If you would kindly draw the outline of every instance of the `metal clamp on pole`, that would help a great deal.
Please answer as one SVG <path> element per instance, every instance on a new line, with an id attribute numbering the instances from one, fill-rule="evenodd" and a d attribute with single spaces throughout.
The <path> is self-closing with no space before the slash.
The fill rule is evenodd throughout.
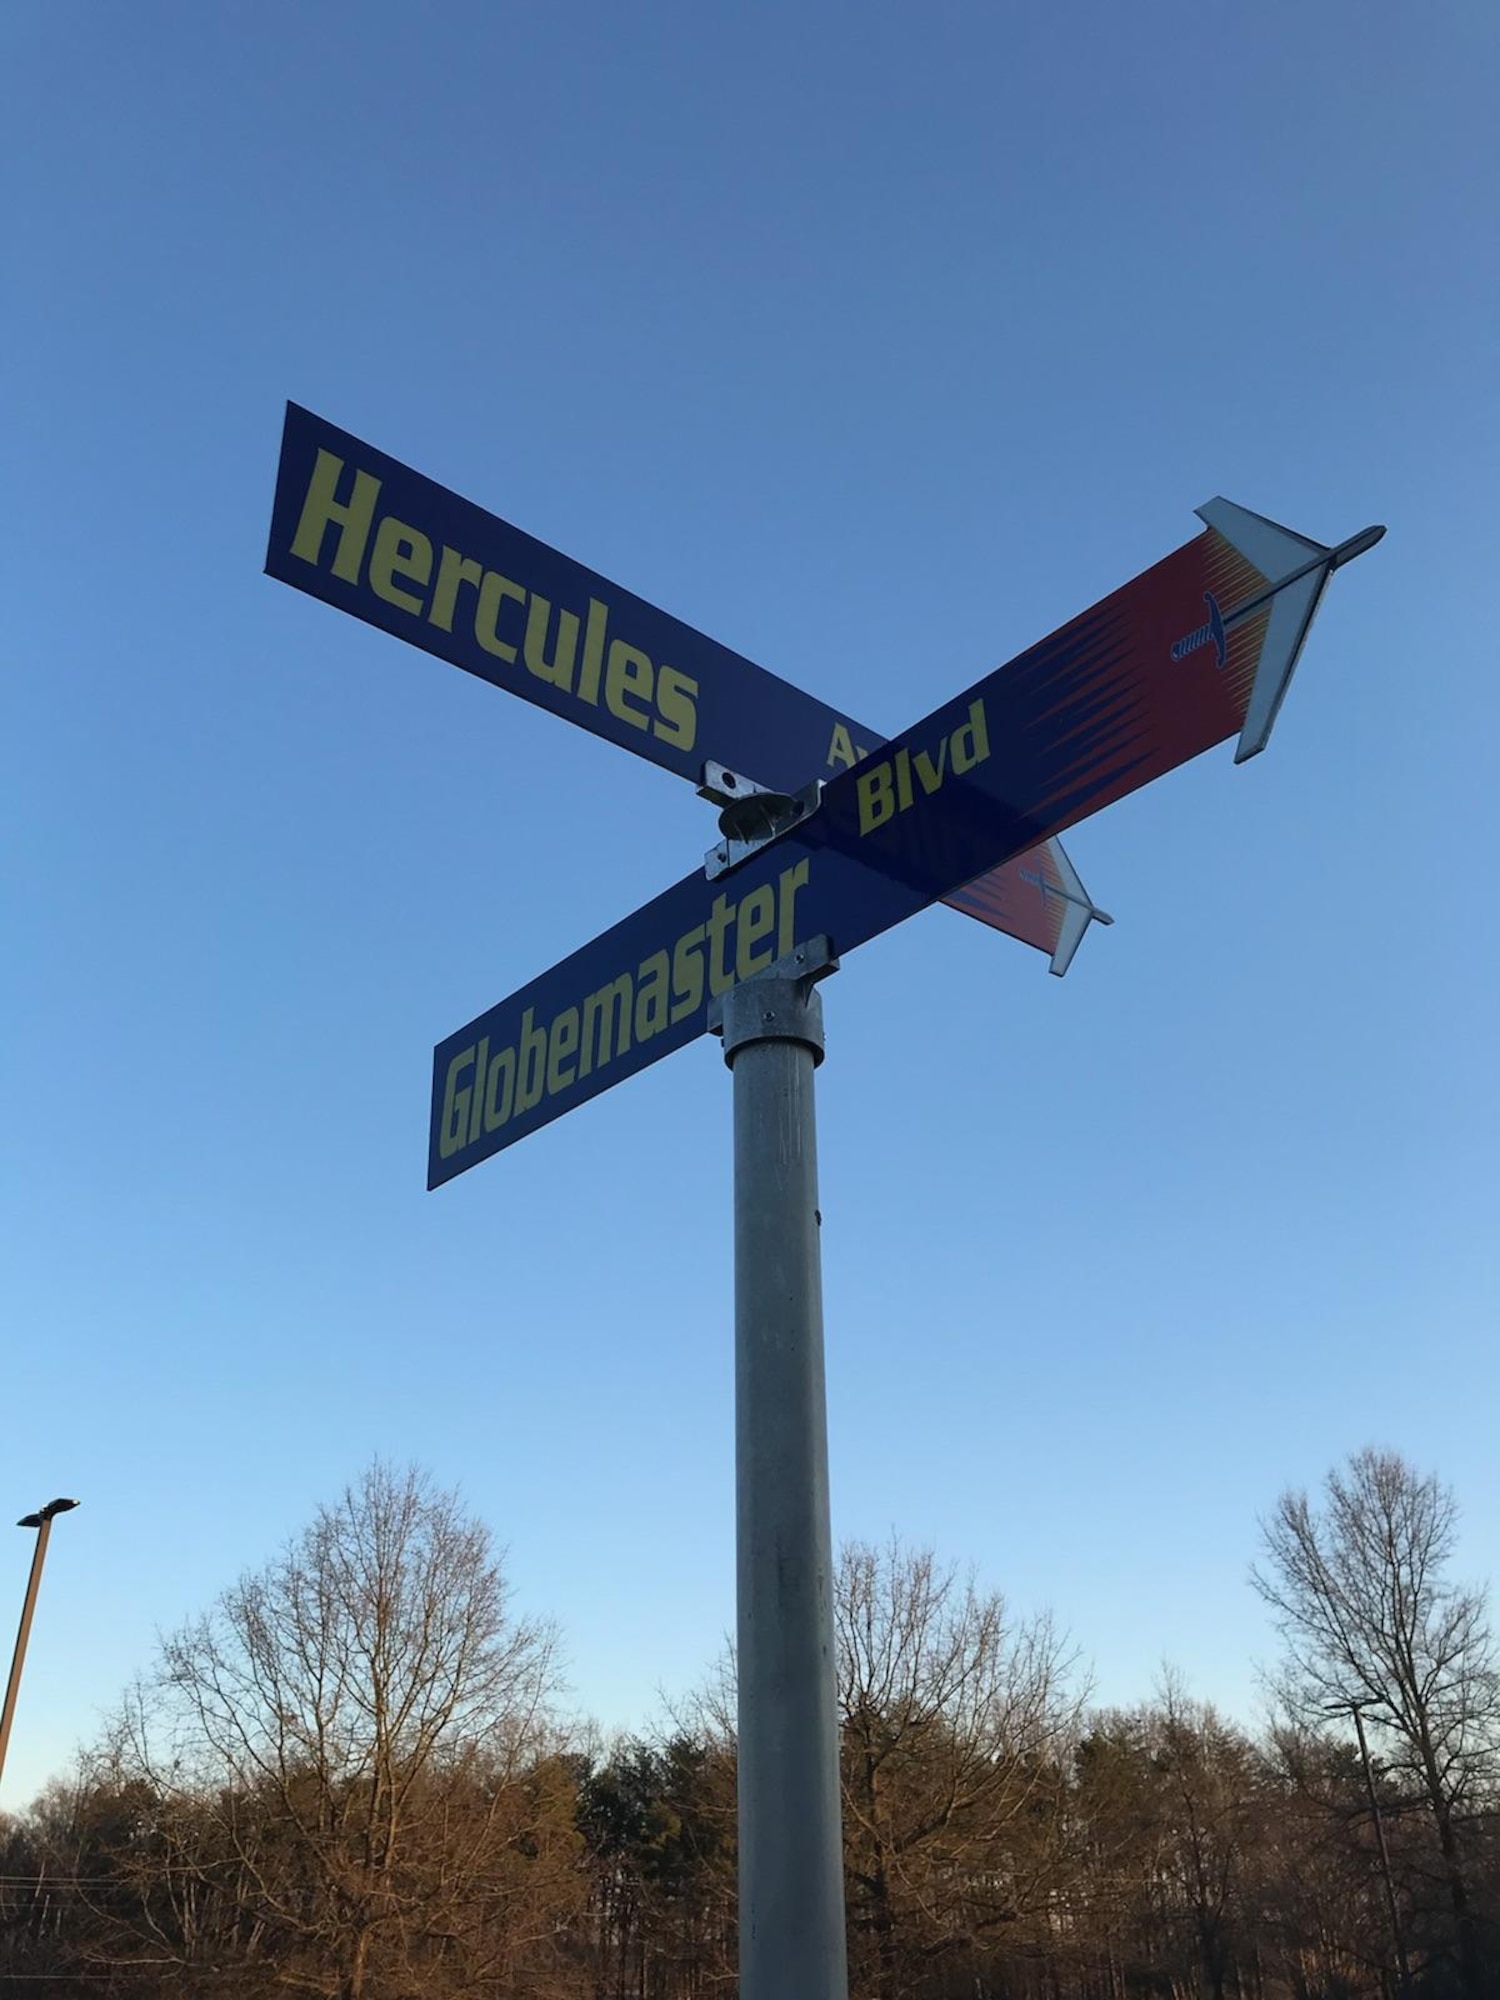
<path id="1" fill-rule="evenodd" d="M 710 1021 L 722 1034 L 734 1093 L 739 1906 L 741 2000 L 847 2000 L 847 1983 L 826 1407 L 813 1072 L 825 1053 L 818 981 L 839 966 L 828 938 L 818 936 L 720 997 Z"/>
<path id="2" fill-rule="evenodd" d="M 723 1036 L 725 1063 L 733 1070 L 735 1053 L 747 1043 L 760 1040 L 800 1041 L 814 1052 L 814 1065 L 822 1063 L 824 1052 L 821 1006 L 815 991 L 815 983 L 839 970 L 840 961 L 828 937 L 820 935 L 798 946 L 747 981 L 740 982 L 709 1002 L 707 1021 L 710 1032 Z"/>

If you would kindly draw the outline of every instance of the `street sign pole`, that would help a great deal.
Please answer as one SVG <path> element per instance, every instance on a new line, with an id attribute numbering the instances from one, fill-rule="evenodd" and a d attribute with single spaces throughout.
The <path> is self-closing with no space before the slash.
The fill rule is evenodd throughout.
<path id="1" fill-rule="evenodd" d="M 939 900 L 1048 950 L 1061 973 L 1096 911 L 1055 841 L 1070 826 L 1234 736 L 1238 763 L 1266 747 L 1328 577 L 1384 536 L 1377 526 L 1329 547 L 1219 496 L 1198 509 L 1205 531 L 892 739 L 869 746 L 849 720 L 606 579 L 296 406 L 288 406 L 266 564 L 269 573 L 687 779 L 725 809 L 709 864 L 446 1038 L 434 1049 L 427 1185 L 435 1188 L 712 1029 L 722 1034 L 734 1099 L 741 2000 L 846 2000 L 838 1726 L 813 1077 L 824 1050 L 817 982 L 845 955 Z"/>
<path id="2" fill-rule="evenodd" d="M 838 968 L 827 938 L 812 940 L 724 994 L 718 1010 L 726 1062 L 733 1074 L 735 1253 L 739 1907 L 741 2000 L 846 2000 L 847 1988 L 832 1563 L 813 1073 L 825 1050 L 817 981 Z"/>

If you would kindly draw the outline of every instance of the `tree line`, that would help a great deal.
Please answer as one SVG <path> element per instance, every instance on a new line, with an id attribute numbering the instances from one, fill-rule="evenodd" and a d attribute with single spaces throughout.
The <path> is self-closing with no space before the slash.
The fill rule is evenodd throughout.
<path id="1" fill-rule="evenodd" d="M 1252 1735 L 1166 1674 L 1150 1699 L 1128 1710 L 1091 1708 L 1069 1646 L 1045 1618 L 1013 1619 L 1002 1598 L 922 1549 L 848 1545 L 835 1575 L 850 1988 L 854 2000 L 1473 2000 L 1500 1994 L 1500 1684 L 1483 1595 L 1453 1581 L 1454 1498 L 1394 1453 L 1366 1450 L 1329 1475 L 1317 1497 L 1286 1492 L 1265 1522 L 1254 1581 L 1284 1641 L 1269 1723 Z M 24 1814 L 0 1820 L 0 1982 L 64 2000 L 238 2000 L 288 1994 L 362 2000 L 726 2000 L 735 1992 L 735 1745 L 732 1659 L 653 1736 L 605 1743 L 560 1722 L 556 1633 L 518 1611 L 488 1530 L 421 1472 L 375 1465 L 281 1553 L 167 1641 L 99 1741 Z"/>

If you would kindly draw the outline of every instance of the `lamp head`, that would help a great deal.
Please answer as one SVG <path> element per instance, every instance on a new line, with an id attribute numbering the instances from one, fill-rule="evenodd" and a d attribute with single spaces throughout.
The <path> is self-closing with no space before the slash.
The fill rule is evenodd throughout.
<path id="1" fill-rule="evenodd" d="M 31 1528 L 39 1528 L 60 1513 L 74 1509 L 81 1503 L 75 1498 L 60 1497 L 53 1500 L 37 1511 L 20 1518 L 16 1525 Z"/>

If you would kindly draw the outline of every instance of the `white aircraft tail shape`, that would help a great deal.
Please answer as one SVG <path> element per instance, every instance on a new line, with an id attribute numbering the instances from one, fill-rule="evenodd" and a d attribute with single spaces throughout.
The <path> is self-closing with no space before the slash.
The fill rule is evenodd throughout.
<path id="1" fill-rule="evenodd" d="M 1106 926 L 1113 924 L 1113 918 L 1093 904 L 1060 842 L 1051 842 L 1055 864 L 1062 879 L 1062 887 L 1049 887 L 1049 892 L 1062 898 L 1066 905 L 1058 938 L 1048 969 L 1057 977 L 1065 975 L 1092 921 L 1097 921 Z"/>
<path id="2" fill-rule="evenodd" d="M 1270 604 L 1268 627 L 1235 755 L 1237 765 L 1259 753 L 1266 746 L 1331 571 L 1377 544 L 1386 531 L 1383 526 L 1371 527 L 1331 548 L 1219 496 L 1195 510 L 1203 521 L 1233 547 L 1265 577 L 1267 589 L 1223 612 L 1224 629 Z"/>

